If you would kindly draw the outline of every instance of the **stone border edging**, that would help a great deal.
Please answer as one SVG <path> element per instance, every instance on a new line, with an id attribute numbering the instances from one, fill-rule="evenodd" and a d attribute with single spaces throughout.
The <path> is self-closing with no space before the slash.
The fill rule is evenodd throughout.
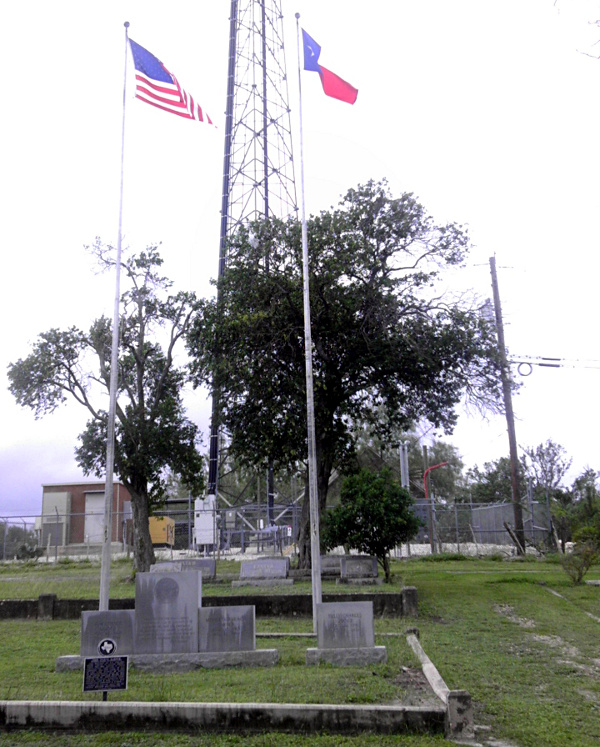
<path id="1" fill-rule="evenodd" d="M 446 706 L 446 730 L 449 734 L 470 739 L 475 736 L 473 708 L 470 694 L 465 690 L 450 690 L 434 665 L 426 654 L 419 641 L 419 631 L 415 627 L 406 631 L 407 642 L 420 661 L 423 673 L 436 695 Z"/>
<path id="2" fill-rule="evenodd" d="M 63 619 L 79 619 L 82 611 L 91 611 L 98 610 L 98 599 L 59 599 L 56 594 L 42 594 L 38 599 L 20 600 L 16 599 L 0 600 L 0 619 L 38 619 L 42 620 Z M 237 595 L 233 596 L 203 596 L 202 605 L 206 607 L 223 606 L 231 603 L 233 597 L 237 604 L 248 604 L 256 606 L 256 616 L 312 616 L 312 596 L 308 594 L 275 594 Z M 405 587 L 399 592 L 371 592 L 340 594 L 323 593 L 323 602 L 344 601 L 373 601 L 373 615 L 385 615 L 403 617 L 412 617 L 418 615 L 417 592 L 416 587 Z M 123 599 L 109 599 L 109 609 L 114 610 L 134 609 L 134 598 Z"/>
<path id="3" fill-rule="evenodd" d="M 24 728 L 69 729 L 87 732 L 105 730 L 125 731 L 142 730 L 179 730 L 186 731 L 199 729 L 231 731 L 261 731 L 353 733 L 364 731 L 385 734 L 428 731 L 442 734 L 445 726 L 445 708 L 406 706 L 270 704 L 242 703 L 172 703 L 40 701 L 0 701 L 0 730 Z"/>

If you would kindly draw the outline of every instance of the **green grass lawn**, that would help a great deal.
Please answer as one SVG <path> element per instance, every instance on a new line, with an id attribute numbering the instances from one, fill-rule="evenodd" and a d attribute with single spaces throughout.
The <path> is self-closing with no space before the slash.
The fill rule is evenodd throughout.
<path id="1" fill-rule="evenodd" d="M 131 672 L 128 692 L 110 695 L 115 700 L 281 702 L 305 703 L 388 703 L 403 699 L 403 690 L 394 680 L 401 668 L 417 665 L 404 637 L 384 637 L 383 633 L 403 633 L 408 626 L 418 626 L 423 646 L 450 688 L 470 690 L 474 703 L 476 724 L 490 725 L 494 738 L 509 740 L 519 747 L 596 746 L 600 741 L 600 624 L 585 613 L 600 617 L 600 587 L 573 587 L 558 564 L 547 561 L 442 560 L 435 563 L 417 559 L 394 564 L 395 580 L 393 587 L 378 587 L 381 591 L 399 590 L 402 584 L 417 586 L 420 614 L 417 621 L 386 617 L 376 619 L 376 643 L 388 646 L 389 664 L 363 668 L 305 667 L 303 654 L 311 639 L 258 637 L 257 646 L 279 648 L 280 664 L 270 669 L 206 670 L 189 674 L 153 675 Z M 0 621 L 0 633 L 5 655 L 0 658 L 0 699 L 83 699 L 80 673 L 56 674 L 53 670 L 56 656 L 79 651 L 79 625 L 77 621 L 11 621 Z M 307 742 L 317 745 L 402 745 L 420 747 L 443 744 L 445 740 L 435 736 L 389 737 L 361 735 L 356 737 L 271 735 L 53 735 L 30 732 L 0 734 L 0 745 L 21 744 L 74 745 L 103 744 L 186 745 L 294 745 Z M 60 565 L 19 570 L 15 565 L 0 569 L 0 597 L 13 576 L 20 576 L 21 597 L 35 597 L 37 585 L 61 595 L 92 597 L 91 584 L 98 567 Z M 312 620 L 257 618 L 257 632 L 311 632 Z M 130 567 L 117 563 L 112 571 L 111 596 L 133 596 Z M 227 584 L 205 585 L 204 594 L 231 593 Z M 588 577 L 600 578 L 600 567 L 594 567 Z M 310 592 L 309 583 L 295 584 Z M 114 593 L 122 585 L 127 593 Z M 548 593 L 551 588 L 564 598 Z"/>

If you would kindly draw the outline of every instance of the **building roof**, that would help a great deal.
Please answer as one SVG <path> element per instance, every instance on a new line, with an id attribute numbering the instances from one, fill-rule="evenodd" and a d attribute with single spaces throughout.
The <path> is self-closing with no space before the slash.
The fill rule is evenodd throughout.
<path id="1" fill-rule="evenodd" d="M 104 485 L 105 481 L 99 479 L 92 481 L 63 482 L 58 483 L 42 484 L 41 486 L 42 488 L 51 487 L 57 487 L 80 486 L 84 487 L 87 485 Z M 112 485 L 120 485 L 125 487 L 123 483 L 118 480 L 114 480 Z"/>

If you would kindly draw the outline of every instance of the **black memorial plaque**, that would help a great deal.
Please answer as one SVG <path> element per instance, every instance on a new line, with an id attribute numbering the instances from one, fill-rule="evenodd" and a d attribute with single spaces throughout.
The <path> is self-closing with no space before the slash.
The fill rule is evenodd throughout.
<path id="1" fill-rule="evenodd" d="M 127 688 L 128 662 L 128 656 L 103 656 L 101 657 L 86 657 L 84 667 L 83 692 L 123 690 Z"/>

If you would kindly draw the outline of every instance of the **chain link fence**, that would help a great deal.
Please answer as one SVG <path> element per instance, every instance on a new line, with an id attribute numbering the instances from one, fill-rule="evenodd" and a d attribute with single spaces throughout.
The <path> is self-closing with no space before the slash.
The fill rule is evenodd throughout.
<path id="1" fill-rule="evenodd" d="M 254 504 L 216 509 L 207 522 L 213 527 L 209 542 L 200 545 L 195 541 L 194 526 L 196 510 L 191 506 L 157 512 L 158 525 L 163 517 L 172 521 L 172 531 L 166 536 L 153 535 L 153 541 L 157 546 L 178 551 L 191 551 L 224 555 L 241 552 L 282 553 L 291 551 L 298 537 L 302 507 L 298 503 L 287 506 L 277 505 L 272 507 L 273 524 L 268 525 L 264 506 Z M 412 506 L 421 524 L 418 534 L 406 549 L 398 548 L 396 556 L 421 552 L 456 552 L 466 554 L 488 554 L 496 550 L 514 546 L 507 527 L 514 529 L 513 503 L 489 504 L 433 504 L 421 501 Z M 0 559 L 4 561 L 36 558 L 91 557 L 99 555 L 103 537 L 102 530 L 103 514 L 95 513 L 61 515 L 56 512 L 49 516 L 0 517 Z M 531 501 L 522 506 L 526 544 L 542 550 L 553 547 L 550 512 L 547 504 Z M 133 542 L 133 531 L 131 514 L 113 514 L 113 553 L 130 553 Z M 83 526 L 84 532 L 76 534 L 72 527 Z"/>
<path id="2" fill-rule="evenodd" d="M 514 507 L 512 503 L 485 504 L 457 503 L 449 505 L 432 504 L 422 501 L 414 503 L 413 510 L 421 522 L 421 528 L 412 543 L 428 545 L 439 552 L 479 553 L 492 551 L 496 547 L 515 546 L 507 527 L 514 531 Z M 526 505 L 522 503 L 523 523 L 526 544 L 545 551 L 553 546 L 552 527 L 550 512 L 548 504 L 530 501 Z"/>

